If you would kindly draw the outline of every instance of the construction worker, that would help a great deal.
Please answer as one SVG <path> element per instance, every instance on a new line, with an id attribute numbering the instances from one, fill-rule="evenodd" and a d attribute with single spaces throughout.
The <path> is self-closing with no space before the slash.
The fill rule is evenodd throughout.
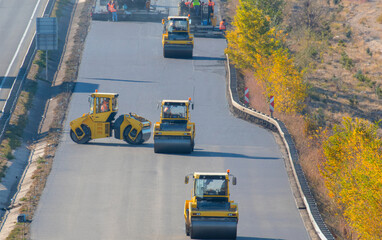
<path id="1" fill-rule="evenodd" d="M 200 1 L 198 0 L 193 0 L 193 4 L 195 12 L 195 15 L 198 16 L 199 16 L 200 12 Z"/>
<path id="2" fill-rule="evenodd" d="M 169 107 L 167 105 L 164 109 L 164 116 L 162 117 L 167 118 L 171 118 L 171 111 Z"/>
<path id="3" fill-rule="evenodd" d="M 108 17 L 108 21 L 112 21 L 112 12 L 110 11 L 111 7 L 112 3 L 113 5 L 112 0 L 110 0 L 107 5 Z"/>
<path id="4" fill-rule="evenodd" d="M 117 11 L 116 9 L 116 5 L 114 1 L 115 0 L 112 0 L 111 3 L 112 4 L 108 4 L 108 8 L 109 10 L 112 14 L 112 21 L 114 22 L 118 21 Z"/>
<path id="5" fill-rule="evenodd" d="M 167 28 L 168 32 L 173 32 L 175 30 L 175 26 L 174 21 L 170 20 L 168 26 L 168 30 Z"/>
<path id="6" fill-rule="evenodd" d="M 226 20 L 224 19 L 220 22 L 219 26 L 219 30 L 225 31 L 226 29 Z"/>
<path id="7" fill-rule="evenodd" d="M 147 11 L 151 11 L 150 10 L 151 1 L 150 0 L 146 0 L 145 6 Z"/>
<path id="8" fill-rule="evenodd" d="M 102 103 L 101 108 L 101 112 L 108 112 L 109 110 L 109 98 L 105 98 L 105 99 Z"/>
<path id="9" fill-rule="evenodd" d="M 214 7 L 215 3 L 211 0 L 208 0 L 208 24 L 212 23 L 211 22 L 211 14 L 215 13 L 214 12 Z"/>

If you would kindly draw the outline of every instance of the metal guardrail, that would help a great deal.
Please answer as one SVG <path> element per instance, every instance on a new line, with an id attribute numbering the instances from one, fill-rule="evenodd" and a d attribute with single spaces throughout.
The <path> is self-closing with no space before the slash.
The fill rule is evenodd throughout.
<path id="1" fill-rule="evenodd" d="M 3 110 L 3 114 L 0 119 L 0 140 L 3 140 L 5 130 L 8 125 L 9 121 L 14 110 L 23 85 L 25 79 L 28 73 L 33 60 L 36 53 L 36 35 L 35 33 L 22 62 L 19 72 L 12 85 L 11 90 L 5 103 Z M 56 0 L 49 0 L 45 6 L 44 13 L 43 15 L 50 14 L 52 11 L 55 1 Z"/>
<path id="2" fill-rule="evenodd" d="M 318 236 L 323 240 L 334 240 L 334 238 L 324 222 L 319 211 L 315 200 L 311 192 L 306 179 L 299 162 L 298 154 L 291 136 L 288 131 L 283 122 L 279 120 L 257 111 L 252 108 L 247 108 L 244 104 L 240 102 L 237 90 L 236 68 L 230 63 L 228 55 L 226 55 L 227 62 L 228 82 L 228 91 L 230 104 L 234 112 L 244 117 L 273 130 L 277 130 L 282 139 L 287 150 L 289 160 L 292 167 L 294 177 L 296 180 L 299 191 L 306 208 L 311 222 Z"/>

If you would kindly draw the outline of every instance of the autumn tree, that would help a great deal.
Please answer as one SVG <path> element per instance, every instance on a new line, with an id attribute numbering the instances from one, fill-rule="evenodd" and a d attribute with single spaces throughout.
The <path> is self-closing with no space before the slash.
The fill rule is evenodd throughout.
<path id="1" fill-rule="evenodd" d="M 237 66 L 243 68 L 251 68 L 256 62 L 256 55 L 259 54 L 263 56 L 268 55 L 275 49 L 279 47 L 281 43 L 280 41 L 276 39 L 275 29 L 270 26 L 270 18 L 268 17 L 249 0 L 241 0 L 233 22 L 234 30 L 227 32 L 228 47 L 226 51 Z"/>
<path id="2" fill-rule="evenodd" d="M 240 0 L 240 4 L 233 23 L 234 29 L 227 33 L 228 47 L 226 51 L 235 64 L 240 68 L 250 69 L 254 72 L 256 80 L 260 82 L 264 87 L 265 93 L 268 97 L 271 95 L 275 96 L 275 102 L 278 111 L 289 113 L 294 113 L 299 112 L 303 109 L 306 96 L 306 86 L 303 80 L 302 74 L 294 64 L 287 48 L 284 47 L 285 36 L 282 31 L 277 31 L 275 26 L 272 23 L 272 19 L 276 19 L 280 20 L 281 8 L 283 2 L 280 0 L 272 0 L 268 1 L 262 0 L 255 1 L 247 0 Z"/>
<path id="3" fill-rule="evenodd" d="M 342 209 L 349 224 L 358 234 L 360 239 L 382 239 L 382 140 L 377 137 L 378 124 L 370 124 L 366 120 L 358 119 L 344 118 L 341 125 L 336 125 L 333 129 L 333 135 L 326 138 L 323 144 L 324 153 L 326 160 L 321 167 L 321 172 L 323 176 L 330 195 L 337 202 L 338 206 Z"/>
<path id="4" fill-rule="evenodd" d="M 272 26 L 276 26 L 282 23 L 283 17 L 283 8 L 285 4 L 284 0 L 256 0 L 251 3 L 255 5 L 257 9 L 262 10 L 264 14 L 270 18 L 270 21 Z"/>
<path id="5" fill-rule="evenodd" d="M 290 57 L 289 52 L 285 49 L 281 48 L 276 50 L 269 56 L 263 56 L 257 55 L 258 59 L 258 64 L 254 70 L 256 79 L 260 81 L 264 87 L 266 97 L 275 96 L 275 104 L 280 112 L 293 113 L 300 112 L 304 107 L 305 98 L 306 98 L 307 87 L 303 80 L 302 74 L 294 65 L 293 59 Z"/>

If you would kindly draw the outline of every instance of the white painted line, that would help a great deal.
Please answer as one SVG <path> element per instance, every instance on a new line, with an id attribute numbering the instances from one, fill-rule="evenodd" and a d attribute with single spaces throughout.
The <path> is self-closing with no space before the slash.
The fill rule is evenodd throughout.
<path id="1" fill-rule="evenodd" d="M 29 29 L 32 22 L 35 14 L 39 5 L 41 0 L 38 0 L 38 1 L 34 9 L 31 17 L 28 23 L 27 28 L 26 28 L 18 46 L 16 51 L 8 68 L 4 76 L 3 80 L 0 85 L 0 90 L 1 90 L 5 81 L 8 76 L 14 62 L 18 54 Z"/>

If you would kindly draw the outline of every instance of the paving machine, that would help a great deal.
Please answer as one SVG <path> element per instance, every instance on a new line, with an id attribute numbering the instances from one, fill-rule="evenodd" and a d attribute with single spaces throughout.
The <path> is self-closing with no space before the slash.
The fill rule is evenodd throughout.
<path id="1" fill-rule="evenodd" d="M 236 178 L 227 169 L 227 173 L 209 173 L 197 172 L 190 174 L 185 177 L 185 184 L 189 183 L 189 176 L 193 176 L 194 180 L 194 184 L 192 192 L 192 199 L 185 201 L 184 213 L 185 221 L 185 229 L 186 235 L 191 237 L 191 239 L 236 239 L 237 234 L 238 214 L 238 205 L 230 200 L 230 196 L 229 187 L 230 177 L 232 177 L 232 184 L 236 186 Z"/>
<path id="2" fill-rule="evenodd" d="M 118 94 L 114 93 L 100 93 L 96 92 L 91 94 L 89 98 L 90 108 L 90 112 L 70 122 L 70 136 L 73 141 L 80 144 L 84 144 L 93 139 L 111 137 L 114 129 L 114 137 L 117 139 L 124 140 L 130 144 L 141 144 L 149 139 L 151 135 L 151 122 L 148 120 L 136 114 L 132 113 L 120 115 L 114 122 L 114 120 L 118 110 Z"/>
<path id="3" fill-rule="evenodd" d="M 163 18 L 162 23 L 164 26 L 162 38 L 163 51 L 163 55 L 165 58 L 170 57 L 175 57 L 192 58 L 193 54 L 194 40 L 194 36 L 190 32 L 189 18 L 185 16 L 168 16 L 167 20 Z"/>
<path id="4" fill-rule="evenodd" d="M 119 0 L 116 6 L 118 21 L 132 21 L 155 22 L 160 22 L 162 18 L 168 17 L 169 9 L 158 10 L 155 6 L 151 4 L 151 0 Z M 111 15 L 109 14 L 107 5 L 110 0 L 95 0 L 94 4 L 92 8 L 91 13 L 92 20 L 102 20 L 104 21 L 111 20 Z"/>
<path id="5" fill-rule="evenodd" d="M 195 37 L 214 38 L 225 38 L 224 31 L 220 30 L 217 24 L 217 19 L 214 15 L 214 7 L 209 7 L 207 3 L 201 2 L 199 13 L 200 14 L 196 14 L 192 1 L 181 0 L 178 5 L 178 12 L 179 16 L 188 16 L 190 20 L 190 31 Z"/>
<path id="6" fill-rule="evenodd" d="M 194 150 L 195 128 L 195 123 L 190 122 L 190 115 L 189 111 L 190 105 L 193 110 L 193 104 L 190 99 L 188 100 L 163 100 L 161 104 L 161 109 L 160 122 L 156 122 L 154 126 L 154 153 L 190 153 Z"/>

